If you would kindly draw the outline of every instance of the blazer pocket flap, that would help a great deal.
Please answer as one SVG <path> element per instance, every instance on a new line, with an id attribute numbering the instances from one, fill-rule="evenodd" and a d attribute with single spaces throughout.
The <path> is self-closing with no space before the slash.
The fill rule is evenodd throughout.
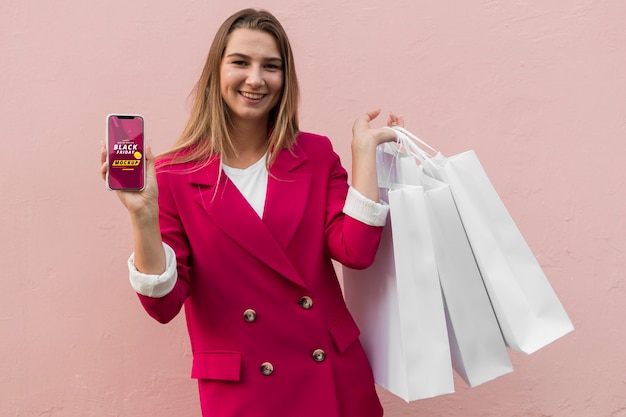
<path id="1" fill-rule="evenodd" d="M 241 376 L 241 370 L 242 356 L 240 352 L 230 351 L 207 351 L 194 353 L 191 377 L 197 379 L 208 379 L 230 381 L 239 381 Z"/>
<path id="2" fill-rule="evenodd" d="M 347 311 L 343 315 L 332 324 L 330 328 L 330 332 L 336 346 L 340 352 L 344 352 L 349 346 L 357 340 L 360 334 L 360 331 L 356 323 L 350 313 Z"/>

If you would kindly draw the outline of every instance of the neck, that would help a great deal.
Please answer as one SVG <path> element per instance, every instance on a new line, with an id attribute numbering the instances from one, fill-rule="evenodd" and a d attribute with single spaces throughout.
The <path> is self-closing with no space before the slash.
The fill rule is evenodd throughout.
<path id="1" fill-rule="evenodd" d="M 224 163 L 235 168 L 246 168 L 256 162 L 266 153 L 268 144 L 267 131 L 267 123 L 261 124 L 248 124 L 244 125 L 240 124 L 235 127 L 231 128 L 230 133 L 234 148 L 234 152 L 228 152 L 224 157 Z"/>

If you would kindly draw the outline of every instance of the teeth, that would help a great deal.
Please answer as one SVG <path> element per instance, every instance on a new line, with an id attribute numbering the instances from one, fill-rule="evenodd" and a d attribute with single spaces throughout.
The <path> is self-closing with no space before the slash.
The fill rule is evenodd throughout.
<path id="1" fill-rule="evenodd" d="M 257 100 L 261 99 L 265 95 L 261 94 L 257 94 L 245 92 L 241 92 L 242 95 L 247 98 Z"/>

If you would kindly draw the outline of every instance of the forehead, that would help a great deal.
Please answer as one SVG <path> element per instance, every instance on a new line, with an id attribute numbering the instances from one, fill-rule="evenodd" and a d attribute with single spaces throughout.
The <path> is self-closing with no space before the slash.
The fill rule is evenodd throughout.
<path id="1" fill-rule="evenodd" d="M 261 56 L 265 58 L 270 57 L 281 57 L 275 38 L 270 34 L 264 31 L 253 29 L 238 28 L 234 30 L 229 36 L 226 46 L 224 56 L 235 53 L 243 54 L 251 56 Z"/>

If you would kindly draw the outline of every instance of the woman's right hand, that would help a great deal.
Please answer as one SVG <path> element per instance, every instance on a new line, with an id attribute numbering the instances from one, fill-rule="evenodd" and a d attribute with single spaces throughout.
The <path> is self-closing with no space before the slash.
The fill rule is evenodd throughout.
<path id="1" fill-rule="evenodd" d="M 154 157 L 150 149 L 146 146 L 146 181 L 145 188 L 141 191 L 126 191 L 116 190 L 116 194 L 129 212 L 133 229 L 134 243 L 134 265 L 137 270 L 147 274 L 161 275 L 166 269 L 166 260 L 159 225 L 158 191 L 154 161 Z M 106 182 L 107 169 L 106 156 L 106 150 L 103 143 L 101 151 L 101 176 Z"/>
<path id="2" fill-rule="evenodd" d="M 145 188 L 141 191 L 130 191 L 116 190 L 116 194 L 122 203 L 130 213 L 131 217 L 141 217 L 146 216 L 154 218 L 158 216 L 158 189 L 153 155 L 150 148 L 147 146 L 145 151 L 146 161 L 146 179 Z M 107 172 L 108 168 L 105 143 L 101 143 L 101 177 L 106 181 Z"/>

